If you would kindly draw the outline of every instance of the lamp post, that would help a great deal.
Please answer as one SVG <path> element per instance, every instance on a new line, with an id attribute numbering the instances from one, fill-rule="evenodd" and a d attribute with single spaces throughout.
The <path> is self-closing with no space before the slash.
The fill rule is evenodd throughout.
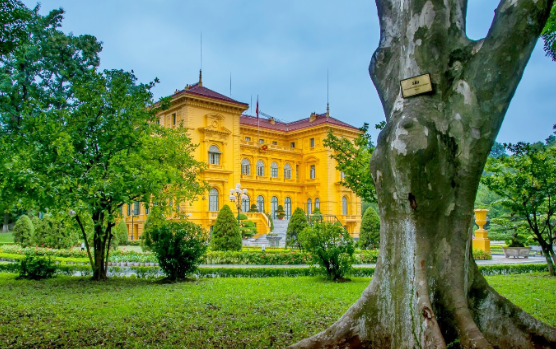
<path id="1" fill-rule="evenodd" d="M 247 193 L 247 189 L 241 189 L 241 184 L 237 183 L 235 188 L 231 189 L 230 188 L 230 193 L 229 198 L 231 202 L 235 203 L 236 206 L 238 211 L 238 217 L 237 215 L 238 223 L 238 228 L 240 225 L 240 221 L 239 217 L 241 212 L 241 206 L 243 202 L 244 201 L 248 199 Z"/>

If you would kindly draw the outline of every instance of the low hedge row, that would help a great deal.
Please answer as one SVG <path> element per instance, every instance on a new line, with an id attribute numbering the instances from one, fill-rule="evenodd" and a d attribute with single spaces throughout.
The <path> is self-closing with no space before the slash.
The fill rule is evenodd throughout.
<path id="1" fill-rule="evenodd" d="M 202 278 L 225 277 L 285 277 L 314 276 L 321 275 L 321 271 L 317 268 L 313 267 L 304 267 L 278 268 L 274 267 L 252 268 L 233 268 L 211 267 L 200 267 L 194 275 Z M 480 265 L 479 269 L 483 275 L 488 276 L 495 275 L 518 274 L 537 272 L 548 272 L 547 264 L 530 264 L 498 265 Z M 132 274 L 140 278 L 156 278 L 164 275 L 159 267 L 121 267 L 111 266 L 108 270 L 109 276 L 118 277 L 123 277 Z M 63 275 L 88 276 L 92 275 L 91 268 L 87 265 L 74 265 L 56 264 L 57 274 Z M 375 269 L 374 267 L 353 267 L 350 277 L 369 277 L 373 276 Z M 19 273 L 19 264 L 0 262 L 0 272 Z"/>

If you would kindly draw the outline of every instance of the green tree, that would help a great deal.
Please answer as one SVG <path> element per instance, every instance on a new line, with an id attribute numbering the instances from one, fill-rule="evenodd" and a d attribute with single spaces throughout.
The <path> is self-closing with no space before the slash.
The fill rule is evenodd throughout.
<path id="1" fill-rule="evenodd" d="M 147 246 L 154 252 L 161 268 L 169 280 L 173 281 L 185 279 L 187 275 L 195 271 L 200 263 L 201 259 L 207 248 L 206 240 L 207 236 L 206 231 L 200 226 L 188 221 L 182 222 L 171 222 L 167 224 L 157 226 L 151 229 L 146 242 Z"/>
<path id="2" fill-rule="evenodd" d="M 210 243 L 211 250 L 216 251 L 240 251 L 242 247 L 242 239 L 236 218 L 228 205 L 224 205 L 220 210 L 213 228 L 212 237 Z"/>
<path id="3" fill-rule="evenodd" d="M 550 14 L 553 0 L 500 0 L 486 38 L 471 40 L 466 30 L 468 0 L 449 0 L 405 1 L 375 0 L 380 24 L 380 41 L 369 66 L 369 72 L 383 106 L 385 125 L 378 137 L 369 168 L 374 180 L 381 219 L 381 248 L 375 273 L 369 286 L 338 321 L 322 332 L 295 344 L 291 348 L 359 347 L 378 348 L 447 348 L 457 340 L 463 348 L 556 347 L 556 330 L 535 319 L 494 291 L 480 273 L 469 248 L 472 236 L 471 221 L 476 193 L 487 159 L 532 52 Z M 411 96 L 411 82 L 433 88 L 430 92 Z M 407 87 L 401 88 L 400 82 L 416 75 Z"/>
<path id="4" fill-rule="evenodd" d="M 168 224 L 162 208 L 158 205 L 154 205 L 151 209 L 144 223 L 143 232 L 141 236 L 140 235 L 141 245 L 143 251 L 149 251 L 150 249 L 146 242 L 149 237 L 150 231 L 163 225 Z"/>
<path id="5" fill-rule="evenodd" d="M 26 28 L 32 16 L 32 11 L 27 8 L 20 0 L 2 0 L 0 3 L 0 60 L 6 55 L 14 51 L 19 45 L 27 40 L 27 32 Z"/>
<path id="6" fill-rule="evenodd" d="M 490 151 L 489 156 L 492 157 L 498 158 L 498 157 L 506 155 L 505 148 L 503 144 L 496 142 L 495 142 Z"/>
<path id="7" fill-rule="evenodd" d="M 546 55 L 556 62 L 556 4 L 554 4 L 551 9 L 550 16 L 543 30 L 542 35 L 544 42 L 544 48 Z"/>
<path id="8" fill-rule="evenodd" d="M 491 190 L 502 197 L 501 204 L 517 216 L 528 223 L 528 227 L 534 238 L 540 245 L 547 262 L 550 275 L 555 276 L 556 256 L 554 252 L 554 245 L 556 241 L 555 231 L 556 195 L 556 149 L 543 145 L 524 143 L 513 144 L 507 145 L 507 149 L 512 152 L 511 156 L 494 159 L 489 159 L 485 168 L 489 175 L 483 177 L 481 181 Z"/>
<path id="9" fill-rule="evenodd" d="M 35 245 L 59 249 L 66 249 L 78 244 L 80 235 L 79 230 L 76 230 L 71 221 L 71 216 L 52 213 L 46 213 L 42 218 L 34 217 L 33 220 L 35 227 Z"/>
<path id="10" fill-rule="evenodd" d="M 309 252 L 314 263 L 320 266 L 324 274 L 331 280 L 338 280 L 342 279 L 349 274 L 354 260 L 353 255 L 355 251 L 353 238 L 340 226 L 328 223 L 317 223 L 307 227 L 299 234 L 298 238 L 299 242 L 303 249 Z"/>
<path id="11" fill-rule="evenodd" d="M 301 247 L 299 243 L 298 238 L 299 234 L 308 226 L 307 219 L 305 213 L 302 209 L 298 207 L 294 212 L 291 217 L 289 221 L 286 233 L 286 246 L 294 248 L 299 248 Z"/>
<path id="12" fill-rule="evenodd" d="M 330 130 L 324 141 L 325 146 L 332 149 L 335 152 L 329 156 L 337 162 L 336 169 L 342 172 L 344 176 L 341 182 L 344 186 L 350 189 L 367 202 L 376 202 L 376 193 L 373 180 L 369 170 L 369 164 L 375 147 L 374 146 L 370 135 L 367 131 L 369 126 L 366 122 L 360 130 L 362 132 L 352 141 L 346 138 L 337 136 Z"/>
<path id="13" fill-rule="evenodd" d="M 26 215 L 22 215 L 16 222 L 14 229 L 13 238 L 14 236 L 14 242 L 19 243 L 24 247 L 30 246 L 34 246 L 34 226 L 30 218 Z"/>
<path id="14" fill-rule="evenodd" d="M 28 27 L 30 40 L 24 45 L 20 45 L 3 63 L 0 88 L 0 124 L 3 140 L 0 144 L 10 157 L 2 162 L 8 170 L 8 192 L 19 193 L 19 200 L 34 201 L 41 207 L 71 211 L 81 228 L 95 280 L 105 279 L 109 250 L 113 236 L 112 231 L 123 204 L 138 201 L 148 202 L 152 199 L 166 204 L 173 197 L 178 203 L 190 200 L 205 189 L 196 179 L 203 166 L 190 155 L 195 148 L 183 127 L 165 128 L 156 124 L 156 113 L 169 105 L 167 98 L 155 104 L 151 91 L 157 81 L 146 84 L 138 83 L 133 73 L 116 70 L 97 71 L 101 46 L 94 37 L 85 35 L 77 37 L 59 32 L 63 11 L 56 10 L 44 17 L 36 15 Z M 82 216 L 89 213 L 94 223 L 92 245 L 87 241 Z"/>
<path id="15" fill-rule="evenodd" d="M 380 218 L 376 211 L 372 207 L 368 207 L 365 212 L 362 219 L 359 238 L 358 243 L 359 248 L 364 249 L 376 249 L 380 247 Z"/>

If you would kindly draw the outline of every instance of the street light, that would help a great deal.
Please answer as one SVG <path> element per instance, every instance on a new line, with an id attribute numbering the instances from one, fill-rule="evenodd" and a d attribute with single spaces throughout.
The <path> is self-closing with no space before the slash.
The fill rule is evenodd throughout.
<path id="1" fill-rule="evenodd" d="M 247 193 L 247 189 L 241 189 L 241 184 L 237 183 L 235 188 L 231 189 L 230 188 L 230 193 L 229 198 L 231 202 L 235 203 L 236 206 L 238 211 L 238 226 L 240 226 L 240 216 L 242 203 L 248 199 Z"/>

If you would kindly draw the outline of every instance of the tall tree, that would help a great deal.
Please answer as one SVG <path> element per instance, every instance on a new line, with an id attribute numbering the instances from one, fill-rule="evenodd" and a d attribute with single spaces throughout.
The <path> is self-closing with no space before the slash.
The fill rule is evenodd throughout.
<path id="1" fill-rule="evenodd" d="M 507 145 L 507 149 L 513 152 L 512 156 L 503 157 L 498 159 L 489 159 L 486 169 L 490 175 L 484 176 L 481 180 L 490 190 L 503 197 L 502 204 L 514 214 L 526 222 L 535 239 L 540 245 L 547 262 L 550 275 L 555 276 L 556 255 L 554 251 L 554 245 L 556 241 L 555 219 L 556 211 L 556 148 L 551 148 L 547 146 L 535 147 L 527 143 L 520 143 L 513 145 Z"/>
<path id="2" fill-rule="evenodd" d="M 556 62 L 556 4 L 553 5 L 550 16 L 546 24 L 544 30 L 543 28 L 542 36 L 544 40 L 544 48 L 546 55 Z"/>
<path id="3" fill-rule="evenodd" d="M 324 141 L 325 146 L 330 148 L 335 151 L 330 157 L 335 160 L 337 164 L 336 169 L 343 173 L 342 184 L 346 187 L 350 189 L 367 202 L 376 202 L 376 193 L 372 177 L 368 170 L 369 163 L 374 149 L 375 148 L 368 130 L 369 125 L 366 122 L 360 130 L 362 132 L 352 141 L 346 138 L 337 136 L 330 130 Z"/>
<path id="4" fill-rule="evenodd" d="M 376 189 L 381 219 L 381 248 L 374 277 L 358 301 L 330 328 L 293 346 L 300 348 L 445 348 L 457 340 L 464 348 L 550 348 L 556 346 L 556 329 L 541 323 L 501 296 L 489 286 L 474 262 L 471 251 L 473 204 L 485 163 L 532 51 L 550 13 L 552 0 L 501 0 L 486 38 L 474 42 L 466 36 L 467 0 L 377 0 L 381 38 L 370 65 L 370 73 L 383 105 L 387 124 L 379 135 L 370 166 Z M 430 74 L 433 92 L 403 99 L 399 81 L 426 73 Z"/>

